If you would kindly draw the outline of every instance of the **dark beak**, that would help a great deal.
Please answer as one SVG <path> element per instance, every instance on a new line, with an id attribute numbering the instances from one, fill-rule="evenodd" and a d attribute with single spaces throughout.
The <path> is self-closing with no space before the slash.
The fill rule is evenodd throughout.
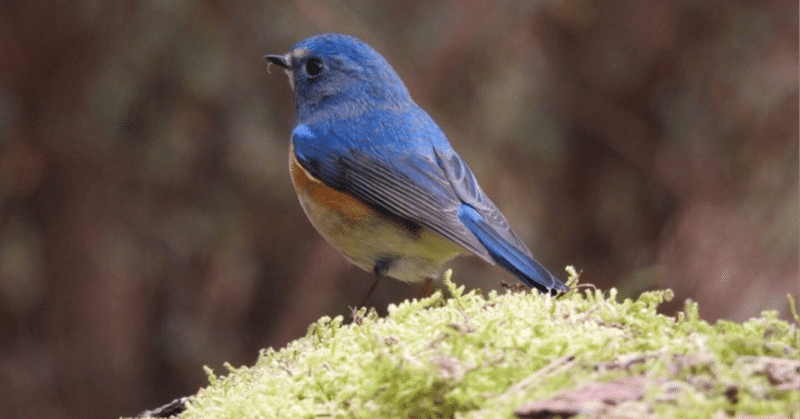
<path id="1" fill-rule="evenodd" d="M 274 64 L 285 69 L 289 69 L 289 63 L 288 59 L 286 55 L 269 54 L 264 56 L 265 59 Z"/>

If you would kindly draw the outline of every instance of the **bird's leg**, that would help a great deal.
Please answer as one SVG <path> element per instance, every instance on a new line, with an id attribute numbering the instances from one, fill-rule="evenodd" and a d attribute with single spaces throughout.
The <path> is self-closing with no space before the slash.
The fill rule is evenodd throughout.
<path id="1" fill-rule="evenodd" d="M 366 304 L 374 291 L 376 289 L 381 277 L 385 275 L 388 271 L 390 266 L 394 259 L 390 257 L 381 257 L 375 261 L 375 266 L 374 264 L 373 271 L 376 278 L 360 305 L 362 307 L 366 306 Z"/>
<path id="2" fill-rule="evenodd" d="M 434 285 L 434 281 L 430 278 L 425 278 L 420 287 L 418 292 L 417 299 L 428 298 L 433 292 Z"/>
<path id="3" fill-rule="evenodd" d="M 379 283 L 381 278 L 380 276 L 376 276 L 376 277 L 373 283 L 364 297 L 363 300 L 359 306 L 360 307 L 365 307 L 370 297 L 377 287 L 378 283 Z"/>

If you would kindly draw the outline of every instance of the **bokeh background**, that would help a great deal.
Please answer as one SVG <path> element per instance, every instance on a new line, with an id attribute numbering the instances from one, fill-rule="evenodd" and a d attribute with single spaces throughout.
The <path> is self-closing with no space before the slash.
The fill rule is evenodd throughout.
<path id="1" fill-rule="evenodd" d="M 582 280 L 604 289 L 616 286 L 624 298 L 654 288 L 672 287 L 677 297 L 663 312 L 673 314 L 688 297 L 699 302 L 704 318 L 742 320 L 771 309 L 790 319 L 786 294 L 798 292 L 798 3 L 786 0 L 614 0 L 503 2 L 346 2 L 226 0 L 184 1 L 4 1 L 0 7 L 0 402 L 0 417 L 62 418 L 131 415 L 195 391 L 205 384 L 203 364 L 222 374 L 222 363 L 253 364 L 261 347 L 278 347 L 304 334 L 308 324 L 323 315 L 346 315 L 370 287 L 372 276 L 351 267 L 311 228 L 294 196 L 287 172 L 287 142 L 294 115 L 290 88 L 281 70 L 267 68 L 263 54 L 282 53 L 305 36 L 332 31 L 357 35 L 383 53 L 405 80 L 413 96 L 437 121 L 540 261 L 562 277 L 566 264 L 583 271 Z M 469 258 L 453 263 L 456 281 L 486 290 L 515 280 L 501 270 Z M 369 303 L 379 309 L 416 295 L 417 287 L 383 280 Z"/>

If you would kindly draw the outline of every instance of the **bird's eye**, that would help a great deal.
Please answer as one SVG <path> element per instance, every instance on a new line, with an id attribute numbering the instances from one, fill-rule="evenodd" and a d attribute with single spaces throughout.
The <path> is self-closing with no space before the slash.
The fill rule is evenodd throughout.
<path id="1" fill-rule="evenodd" d="M 305 67 L 306 73 L 310 76 L 316 76 L 322 72 L 323 68 L 323 64 L 321 60 L 317 58 L 311 58 L 306 62 Z"/>

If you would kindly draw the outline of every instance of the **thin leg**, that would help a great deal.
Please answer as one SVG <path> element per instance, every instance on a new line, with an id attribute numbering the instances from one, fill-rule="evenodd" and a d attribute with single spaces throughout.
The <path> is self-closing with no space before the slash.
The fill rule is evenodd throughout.
<path id="1" fill-rule="evenodd" d="M 434 283 L 431 278 L 426 278 L 423 282 L 420 288 L 418 293 L 417 298 L 420 299 L 428 297 L 433 294 Z"/>
<path id="2" fill-rule="evenodd" d="M 375 280 L 369 289 L 363 300 L 359 306 L 360 307 L 365 307 L 370 297 L 377 287 L 378 283 L 379 283 L 381 278 L 380 276 L 376 276 Z"/>

